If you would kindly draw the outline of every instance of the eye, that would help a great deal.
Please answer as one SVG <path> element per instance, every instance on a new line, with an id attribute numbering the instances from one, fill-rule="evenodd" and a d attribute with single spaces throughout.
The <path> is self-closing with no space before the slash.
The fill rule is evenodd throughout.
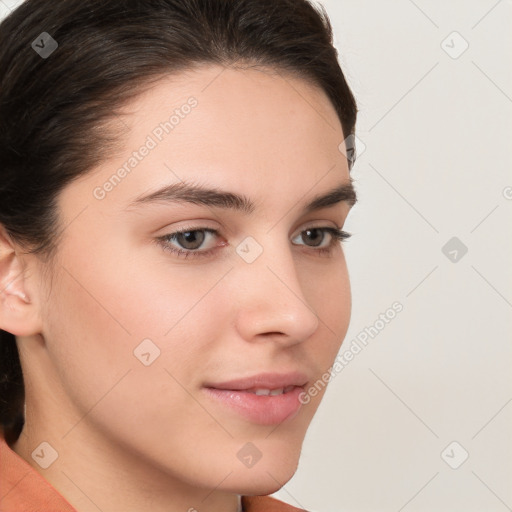
<path id="1" fill-rule="evenodd" d="M 298 236 L 303 240 L 308 238 L 312 238 L 313 242 L 312 246 L 317 247 L 322 246 L 320 250 L 327 248 L 327 251 L 330 252 L 337 241 L 345 240 L 351 236 L 350 234 L 337 228 L 327 227 L 312 227 L 314 228 L 309 228 L 301 232 Z M 325 235 L 326 233 L 330 235 L 329 244 L 321 246 L 322 242 L 325 240 Z"/>
<path id="2" fill-rule="evenodd" d="M 187 258 L 207 257 L 221 247 L 219 246 L 204 250 L 199 250 L 209 235 L 221 236 L 218 231 L 210 228 L 198 227 L 186 228 L 157 238 L 156 242 L 162 247 L 164 251 L 176 254 L 178 257 Z M 312 252 L 325 255 L 334 252 L 338 242 L 349 238 L 351 234 L 337 228 L 331 227 L 313 227 L 302 231 L 294 240 L 300 237 L 302 241 L 312 239 L 312 245 L 305 245 L 312 248 Z M 323 243 L 326 238 L 326 233 L 328 244 Z M 173 243 L 179 244 L 178 248 Z M 224 243 L 221 245 L 228 245 Z"/>
<path id="3" fill-rule="evenodd" d="M 198 250 L 203 244 L 208 237 L 207 235 L 219 235 L 218 231 L 208 228 L 196 227 L 198 228 L 187 228 L 159 237 L 157 240 L 162 246 L 164 250 L 177 254 L 178 256 L 186 258 L 190 256 L 192 257 L 205 256 L 210 254 L 216 249 L 212 249 L 199 251 Z M 174 242 L 179 244 L 179 248 L 169 243 L 170 242 Z"/>

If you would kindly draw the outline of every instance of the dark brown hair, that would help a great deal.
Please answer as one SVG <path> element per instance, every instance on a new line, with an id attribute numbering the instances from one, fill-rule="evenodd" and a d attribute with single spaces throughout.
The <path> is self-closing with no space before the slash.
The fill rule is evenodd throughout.
<path id="1" fill-rule="evenodd" d="M 18 245 L 49 263 L 56 251 L 60 227 L 56 209 L 56 198 L 65 186 L 100 163 L 116 146 L 117 135 L 107 128 L 115 113 L 140 92 L 143 86 L 160 77 L 207 63 L 230 66 L 240 62 L 287 71 L 321 88 L 330 99 L 338 115 L 345 137 L 354 134 L 357 111 L 356 103 L 338 62 L 338 54 L 332 43 L 332 28 L 324 8 L 304 0 L 27 0 L 0 23 L 0 223 Z M 16 439 L 23 428 L 24 384 L 15 336 L 0 330 L 0 421 L 7 439 Z"/>

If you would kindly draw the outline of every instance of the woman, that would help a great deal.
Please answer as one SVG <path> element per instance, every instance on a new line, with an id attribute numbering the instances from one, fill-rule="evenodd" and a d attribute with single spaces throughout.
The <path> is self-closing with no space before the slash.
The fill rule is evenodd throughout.
<path id="1" fill-rule="evenodd" d="M 325 392 L 326 377 L 348 328 L 351 307 L 350 286 L 341 241 L 350 236 L 341 229 L 356 198 L 349 172 L 352 159 L 345 140 L 354 134 L 357 105 L 340 69 L 327 15 L 304 0 L 120 0 L 112 3 L 99 0 L 27 0 L 0 24 L 0 215 L 1 483 L 0 510 L 153 511 L 263 512 L 299 510 L 266 495 L 279 490 L 296 472 L 303 438 Z"/>

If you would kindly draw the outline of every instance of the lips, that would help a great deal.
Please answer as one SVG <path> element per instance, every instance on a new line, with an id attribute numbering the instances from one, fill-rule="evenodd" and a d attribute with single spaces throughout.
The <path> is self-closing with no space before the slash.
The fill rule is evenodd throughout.
<path id="1" fill-rule="evenodd" d="M 297 371 L 285 373 L 261 373 L 253 376 L 216 383 L 207 383 L 204 387 L 225 390 L 240 390 L 253 392 L 257 390 L 276 390 L 288 388 L 295 386 L 303 387 L 307 384 L 308 378 L 304 372 Z"/>
<path id="2" fill-rule="evenodd" d="M 292 391 L 294 388 L 293 384 L 288 386 L 274 389 L 264 388 L 255 388 L 244 390 L 249 393 L 253 393 L 259 396 L 276 396 Z"/>
<path id="3" fill-rule="evenodd" d="M 217 383 L 209 383 L 204 386 L 204 391 L 208 397 L 225 410 L 232 411 L 253 423 L 264 425 L 274 425 L 294 417 L 302 406 L 299 397 L 308 381 L 307 376 L 300 372 L 291 372 L 286 374 L 264 373 L 250 377 L 238 379 Z"/>

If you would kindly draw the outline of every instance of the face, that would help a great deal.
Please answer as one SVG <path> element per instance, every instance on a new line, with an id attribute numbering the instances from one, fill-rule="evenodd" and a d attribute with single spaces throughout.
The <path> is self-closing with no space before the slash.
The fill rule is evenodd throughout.
<path id="1" fill-rule="evenodd" d="M 187 483 L 243 494 L 268 494 L 282 487 L 295 473 L 305 433 L 326 389 L 323 385 L 315 396 L 299 399 L 299 392 L 320 380 L 333 363 L 348 328 L 351 307 L 350 288 L 343 247 L 331 230 L 343 227 L 351 206 L 346 190 L 332 205 L 306 208 L 314 199 L 350 182 L 347 160 L 338 148 L 344 137 L 334 109 L 323 92 L 301 80 L 263 69 L 237 70 L 211 66 L 161 80 L 130 104 L 120 122 L 124 123 L 124 151 L 68 186 L 59 197 L 59 214 L 65 229 L 60 243 L 51 287 L 41 288 L 39 299 L 42 327 L 39 342 L 22 347 L 22 359 L 29 377 L 27 412 L 63 454 L 73 449 L 78 456 L 127 462 L 123 467 L 141 468 L 141 479 L 174 476 Z M 260 396 L 243 389 L 287 387 L 281 396 Z M 197 193 L 199 187 L 232 194 L 226 197 Z M 195 194 L 179 188 L 194 185 Z M 157 190 L 170 186 L 166 194 Z"/>

